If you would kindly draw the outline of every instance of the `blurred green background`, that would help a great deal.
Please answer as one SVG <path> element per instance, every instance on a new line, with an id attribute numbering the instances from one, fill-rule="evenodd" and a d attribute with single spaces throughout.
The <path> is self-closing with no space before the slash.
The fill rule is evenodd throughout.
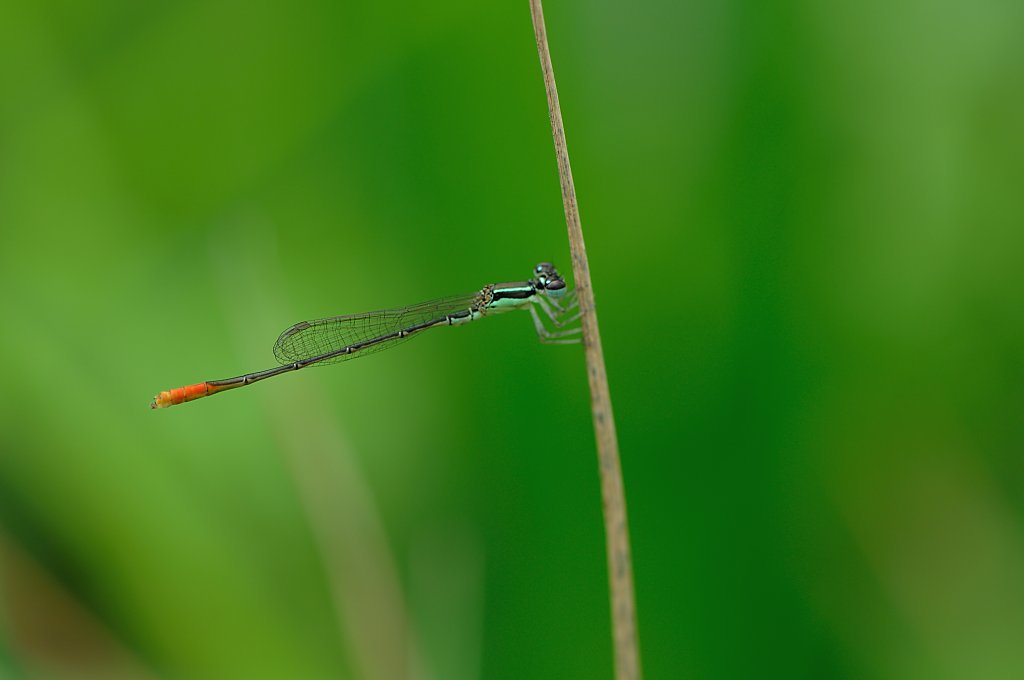
<path id="1" fill-rule="evenodd" d="M 538 260 L 569 261 L 544 93 L 526 3 L 164 2 L 5 0 L 0 7 L 0 352 L 0 676 L 16 678 L 427 678 L 433 680 L 612 677 L 601 503 L 581 348 L 540 346 L 525 313 L 435 333 L 374 358 L 302 373 L 164 412 L 147 408 L 156 391 L 272 366 L 276 334 L 297 320 L 396 306 L 526 276 Z M 589 251 L 619 432 L 632 531 L 643 663 L 648 678 L 1024 678 L 1024 5 L 1018 2 L 572 2 L 548 2 L 547 21 Z"/>

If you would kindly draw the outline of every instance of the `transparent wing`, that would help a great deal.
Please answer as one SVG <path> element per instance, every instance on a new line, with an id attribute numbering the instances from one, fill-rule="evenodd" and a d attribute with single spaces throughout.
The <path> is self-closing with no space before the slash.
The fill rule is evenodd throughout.
<path id="1" fill-rule="evenodd" d="M 470 309 L 478 298 L 479 292 L 464 295 L 442 298 L 398 309 L 382 310 L 359 314 L 334 317 L 297 323 L 283 332 L 275 342 L 274 353 L 281 365 L 307 360 L 432 321 L 442 319 L 448 315 Z M 395 338 L 371 345 L 350 354 L 343 354 L 320 361 L 316 365 L 332 364 L 374 353 L 394 346 L 407 340 L 409 337 Z"/>

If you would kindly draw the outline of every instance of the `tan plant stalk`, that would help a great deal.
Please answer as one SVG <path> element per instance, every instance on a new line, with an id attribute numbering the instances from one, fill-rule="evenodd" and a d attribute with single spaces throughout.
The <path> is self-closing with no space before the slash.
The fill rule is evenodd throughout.
<path id="1" fill-rule="evenodd" d="M 549 52 L 541 0 L 529 0 L 546 93 L 559 173 L 576 289 L 579 302 L 599 463 L 604 512 L 616 676 L 617 680 L 639 680 L 641 676 L 633 579 L 626 508 L 617 440 L 589 269 L 555 81 Z"/>

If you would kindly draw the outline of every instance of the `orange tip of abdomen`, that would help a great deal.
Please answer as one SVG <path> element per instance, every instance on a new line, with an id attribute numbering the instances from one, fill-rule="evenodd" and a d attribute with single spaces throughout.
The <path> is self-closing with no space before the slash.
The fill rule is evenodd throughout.
<path id="1" fill-rule="evenodd" d="M 161 392 L 152 398 L 151 409 L 164 408 L 207 396 L 210 392 L 208 383 L 204 383 L 196 384 Z"/>

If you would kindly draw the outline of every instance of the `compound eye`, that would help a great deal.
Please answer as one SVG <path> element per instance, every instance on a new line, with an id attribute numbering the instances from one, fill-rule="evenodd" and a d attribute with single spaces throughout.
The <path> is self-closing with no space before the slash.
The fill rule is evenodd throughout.
<path id="1" fill-rule="evenodd" d="M 553 280 L 547 283 L 546 289 L 550 291 L 559 291 L 563 290 L 566 286 L 565 282 L 560 279 L 556 279 L 558 280 Z"/>
<path id="2" fill-rule="evenodd" d="M 554 266 L 548 262 L 540 262 L 535 268 L 535 273 L 539 274 L 552 271 Z"/>

